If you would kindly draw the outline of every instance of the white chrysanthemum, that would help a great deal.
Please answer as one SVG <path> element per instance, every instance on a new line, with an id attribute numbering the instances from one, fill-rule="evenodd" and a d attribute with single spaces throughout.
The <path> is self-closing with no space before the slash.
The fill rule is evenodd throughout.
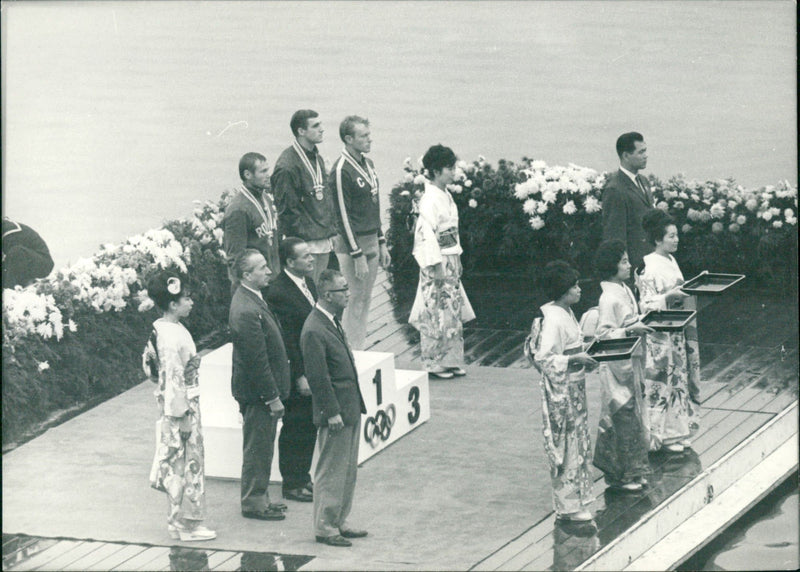
<path id="1" fill-rule="evenodd" d="M 50 368 L 49 364 L 46 360 L 42 362 L 38 362 L 37 364 L 37 368 L 39 372 L 45 371 L 46 370 Z"/>
<path id="2" fill-rule="evenodd" d="M 700 220 L 700 212 L 690 207 L 686 215 L 688 219 L 692 221 L 696 221 Z"/>
<path id="3" fill-rule="evenodd" d="M 69 319 L 67 323 L 68 330 L 71 332 L 76 332 L 77 330 L 77 324 L 71 319 Z"/>
<path id="4" fill-rule="evenodd" d="M 683 210 L 685 206 L 684 202 L 679 200 L 678 200 L 673 203 L 673 208 L 679 210 Z"/>
<path id="5" fill-rule="evenodd" d="M 713 233 L 721 233 L 724 229 L 724 227 L 722 223 L 718 221 L 717 221 L 712 224 L 712 225 L 711 229 Z"/>
<path id="6" fill-rule="evenodd" d="M 656 208 L 665 212 L 668 212 L 669 206 L 667 202 L 665 201 L 661 201 L 657 203 Z"/>
<path id="7" fill-rule="evenodd" d="M 426 178 L 421 174 L 417 174 L 413 180 L 413 183 L 417 185 L 424 185 L 426 180 Z"/>
<path id="8" fill-rule="evenodd" d="M 542 202 L 538 202 L 537 209 L 537 214 L 543 214 L 547 212 L 548 208 L 548 203 L 541 201 Z"/>
<path id="9" fill-rule="evenodd" d="M 533 170 L 544 170 L 548 167 L 547 166 L 546 162 L 541 160 L 536 160 L 531 163 L 530 168 Z"/>
<path id="10" fill-rule="evenodd" d="M 744 225 L 747 221 L 747 217 L 744 215 L 738 215 L 736 219 L 736 223 L 741 226 L 742 225 Z"/>
<path id="11" fill-rule="evenodd" d="M 725 210 L 724 206 L 718 202 L 710 207 L 710 213 L 711 217 L 715 219 L 719 219 L 723 218 L 725 214 Z"/>
<path id="12" fill-rule="evenodd" d="M 753 198 L 749 198 L 745 203 L 745 207 L 749 210 L 754 212 L 758 207 L 758 203 L 757 199 Z"/>
<path id="13" fill-rule="evenodd" d="M 736 233 L 740 231 L 740 226 L 736 223 L 731 223 L 728 228 L 729 232 L 734 233 Z"/>
<path id="14" fill-rule="evenodd" d="M 562 210 L 564 214 L 571 215 L 578 211 L 577 210 L 576 206 L 573 200 L 570 200 L 566 202 L 562 208 Z"/>
<path id="15" fill-rule="evenodd" d="M 476 208 L 478 205 L 477 201 L 474 199 L 470 199 L 468 203 L 468 206 L 471 208 Z"/>
<path id="16" fill-rule="evenodd" d="M 542 193 L 542 199 L 545 203 L 549 204 L 553 204 L 557 198 L 556 192 L 550 189 L 548 189 Z"/>
<path id="17" fill-rule="evenodd" d="M 465 188 L 471 188 L 473 184 L 472 180 L 468 179 L 466 179 L 463 184 Z"/>
<path id="18" fill-rule="evenodd" d="M 692 226 L 689 224 L 687 223 L 682 226 L 682 233 L 687 233 L 692 230 Z"/>
<path id="19" fill-rule="evenodd" d="M 533 199 L 527 199 L 523 204 L 523 210 L 526 214 L 531 215 L 535 214 L 539 203 Z"/>
<path id="20" fill-rule="evenodd" d="M 766 210 L 760 214 L 761 218 L 766 221 L 770 221 L 773 217 L 773 214 L 771 210 Z"/>
<path id="21" fill-rule="evenodd" d="M 544 227 L 545 223 L 543 219 L 539 216 L 535 216 L 530 219 L 530 225 L 533 229 L 534 230 L 538 230 Z"/>
<path id="22" fill-rule="evenodd" d="M 783 226 L 783 222 L 780 220 L 775 220 L 774 222 L 773 220 L 772 226 L 775 228 L 780 228 Z"/>
<path id="23" fill-rule="evenodd" d="M 587 213 L 591 214 L 600 211 L 602 207 L 600 202 L 595 197 L 591 196 L 587 196 L 585 200 L 584 207 Z"/>

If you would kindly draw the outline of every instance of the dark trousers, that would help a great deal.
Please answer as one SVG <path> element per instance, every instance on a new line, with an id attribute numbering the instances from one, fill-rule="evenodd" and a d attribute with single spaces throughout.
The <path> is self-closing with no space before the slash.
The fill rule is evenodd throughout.
<path id="1" fill-rule="evenodd" d="M 243 461 L 241 479 L 241 511 L 261 511 L 266 510 L 270 502 L 268 492 L 278 418 L 270 414 L 269 406 L 262 403 L 248 403 L 239 405 L 244 419 L 243 428 Z"/>
<path id="2" fill-rule="evenodd" d="M 285 409 L 282 428 L 279 439 L 279 466 L 282 478 L 284 491 L 301 488 L 311 481 L 310 470 L 313 455 L 316 442 L 317 430 L 313 422 L 312 396 L 298 396 L 289 397 L 284 403 Z"/>

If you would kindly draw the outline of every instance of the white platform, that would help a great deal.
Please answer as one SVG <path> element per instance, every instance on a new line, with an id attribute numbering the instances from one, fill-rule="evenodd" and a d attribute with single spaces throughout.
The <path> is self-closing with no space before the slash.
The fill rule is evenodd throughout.
<path id="1" fill-rule="evenodd" d="M 362 428 L 358 463 L 362 463 L 430 418 L 430 404 L 427 372 L 394 369 L 394 354 L 382 352 L 365 352 L 355 351 L 354 355 L 359 376 L 359 383 L 368 413 L 362 416 Z M 231 393 L 232 344 L 227 344 L 203 357 L 199 371 L 200 401 L 205 449 L 205 475 L 211 477 L 239 479 L 241 474 L 242 456 L 242 421 L 238 406 Z M 274 481 L 281 481 L 278 465 L 277 437 L 270 479 Z"/>

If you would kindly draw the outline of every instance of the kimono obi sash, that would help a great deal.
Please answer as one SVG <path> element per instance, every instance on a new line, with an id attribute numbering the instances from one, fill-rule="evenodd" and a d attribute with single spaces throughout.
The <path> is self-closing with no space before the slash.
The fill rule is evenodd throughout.
<path id="1" fill-rule="evenodd" d="M 584 369 L 584 365 L 577 363 L 573 363 L 568 366 L 568 373 L 571 378 L 573 374 L 583 373 Z M 582 345 L 578 345 L 573 347 L 565 349 L 562 354 L 568 356 L 571 355 L 575 355 L 583 352 L 584 350 Z"/>
<path id="2" fill-rule="evenodd" d="M 459 244 L 459 237 L 458 226 L 450 227 L 437 232 L 437 240 L 440 248 L 443 249 L 455 247 Z"/>

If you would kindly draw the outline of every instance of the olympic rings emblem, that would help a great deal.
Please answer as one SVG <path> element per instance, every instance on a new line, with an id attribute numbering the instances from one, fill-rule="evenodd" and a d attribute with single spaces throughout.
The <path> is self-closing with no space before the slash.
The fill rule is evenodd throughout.
<path id="1" fill-rule="evenodd" d="M 394 404 L 389 404 L 385 411 L 380 409 L 376 413 L 374 417 L 368 417 L 365 422 L 364 431 L 364 438 L 373 448 L 377 448 L 381 441 L 386 441 L 390 436 L 391 432 L 396 416 L 396 409 Z"/>

